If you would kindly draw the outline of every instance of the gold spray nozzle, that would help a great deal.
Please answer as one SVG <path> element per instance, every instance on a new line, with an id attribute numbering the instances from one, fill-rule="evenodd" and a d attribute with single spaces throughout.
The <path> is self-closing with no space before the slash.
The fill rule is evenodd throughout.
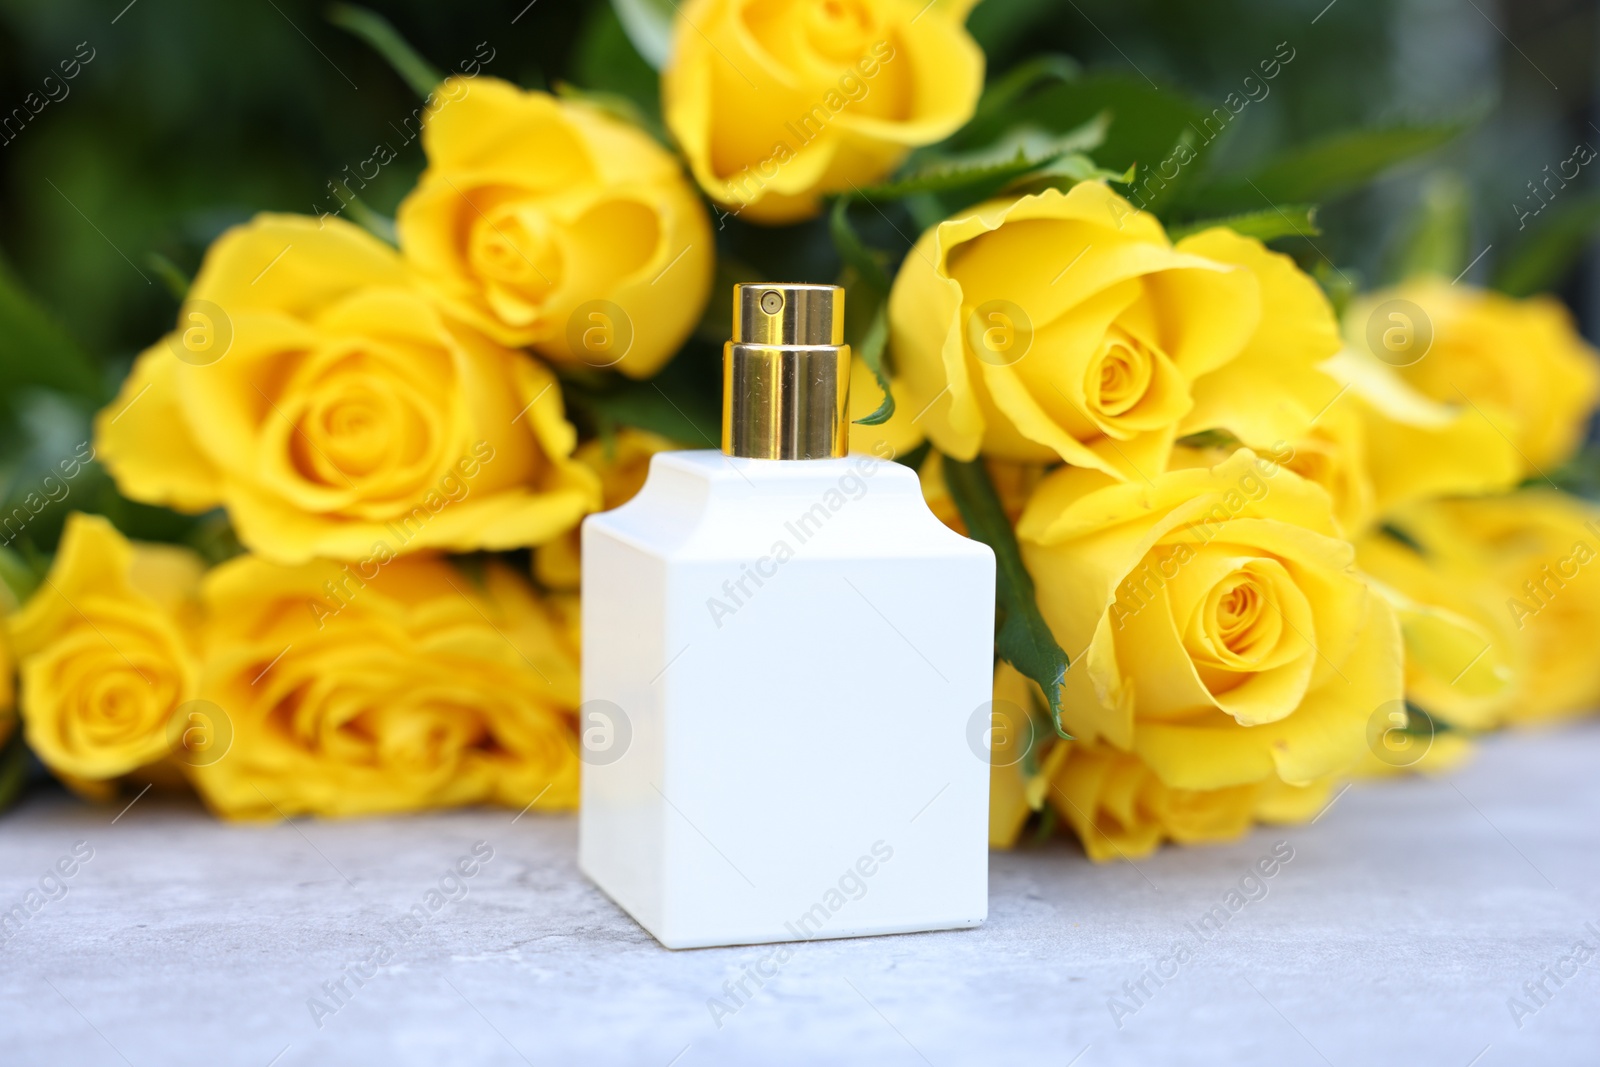
<path id="1" fill-rule="evenodd" d="M 725 344 L 722 451 L 731 456 L 767 459 L 820 459 L 844 456 L 848 449 L 848 396 L 851 350 L 843 342 L 844 289 L 830 285 L 775 283 L 747 283 L 734 286 L 733 338 Z"/>

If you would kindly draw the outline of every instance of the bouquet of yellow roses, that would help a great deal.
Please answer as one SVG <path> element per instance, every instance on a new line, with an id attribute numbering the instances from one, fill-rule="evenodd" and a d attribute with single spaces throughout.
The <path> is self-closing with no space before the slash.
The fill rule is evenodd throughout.
<path id="1" fill-rule="evenodd" d="M 1340 195 L 1455 134 L 1458 126 L 1334 134 L 1242 177 L 1211 171 L 1212 142 L 1244 104 L 1208 105 L 1048 54 L 993 72 L 967 25 L 971 0 L 862 0 L 814 5 L 692 0 L 602 8 L 589 44 L 617 73 L 611 84 L 529 91 L 488 74 L 486 53 L 440 73 L 373 12 L 341 6 L 335 19 L 374 45 L 414 87 L 425 170 L 389 218 L 370 203 L 360 167 L 329 182 L 312 215 L 262 214 L 219 235 L 184 292 L 172 331 L 137 357 L 76 462 L 102 464 L 125 500 L 202 518 L 170 544 L 128 540 L 105 515 L 73 513 L 56 544 L 0 551 L 10 609 L 0 661 L 9 782 L 28 751 L 71 789 L 102 798 L 125 786 L 190 788 L 225 818 L 371 814 L 480 803 L 562 810 L 578 803 L 579 522 L 637 493 L 656 451 L 714 447 L 728 287 L 768 274 L 846 286 L 853 446 L 915 467 L 935 515 L 995 549 L 998 578 L 990 843 L 1001 848 L 1066 824 L 1096 860 L 1239 835 L 1254 822 L 1312 819 L 1344 780 L 1459 761 L 1475 732 L 1578 714 L 1600 705 L 1600 666 L 1581 644 L 1600 618 L 1600 512 L 1583 500 L 1585 427 L 1600 394 L 1600 365 L 1556 299 L 1524 294 L 1550 275 L 1522 270 L 1502 293 L 1473 287 L 1448 209 L 1423 219 L 1418 249 L 1389 283 L 1368 292 L 1320 252 L 1313 201 Z M 1286 42 L 1251 75 L 1270 82 L 1295 58 Z"/>

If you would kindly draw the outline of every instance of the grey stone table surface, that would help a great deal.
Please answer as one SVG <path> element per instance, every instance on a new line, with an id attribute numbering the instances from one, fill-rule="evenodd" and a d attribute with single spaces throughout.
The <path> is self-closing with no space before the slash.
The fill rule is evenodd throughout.
<path id="1" fill-rule="evenodd" d="M 990 920 L 978 930 L 803 944 L 731 1014 L 713 1020 L 710 999 L 736 1006 L 723 987 L 773 951 L 770 947 L 669 952 L 659 946 L 577 872 L 573 818 L 479 810 L 394 819 L 230 827 L 180 800 L 143 799 L 122 813 L 39 792 L 0 820 L 0 912 L 13 912 L 0 953 L 0 1063 L 10 1065 L 529 1064 L 1074 1064 L 1407 1064 L 1455 1066 L 1600 1063 L 1600 953 L 1600 902 L 1600 722 L 1488 740 L 1473 763 L 1445 778 L 1357 784 L 1308 826 L 1260 830 L 1233 845 L 1166 850 L 1133 864 L 1091 865 L 1070 841 L 992 857 Z M 1199 924 L 1281 840 L 1294 856 L 1224 923 Z M 494 853 L 424 922 L 399 922 L 478 841 Z M 25 903 L 43 880 L 51 898 L 32 911 Z"/>

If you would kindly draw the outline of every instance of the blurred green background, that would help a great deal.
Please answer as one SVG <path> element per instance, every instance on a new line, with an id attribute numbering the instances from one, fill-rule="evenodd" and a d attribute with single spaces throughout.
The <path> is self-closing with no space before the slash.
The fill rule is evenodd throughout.
<path id="1" fill-rule="evenodd" d="M 327 185 L 384 141 L 396 147 L 418 95 L 370 45 L 331 22 L 326 4 L 301 0 L 34 0 L 2 0 L 0 25 L 0 169 L 0 515 L 10 512 L 89 437 L 89 415 L 109 399 L 133 357 L 172 326 L 183 284 L 220 231 L 262 210 L 310 213 L 329 202 Z M 1278 242 L 1331 283 L 1330 261 L 1357 287 L 1390 279 L 1421 246 L 1434 263 L 1470 264 L 1470 280 L 1556 288 L 1594 336 L 1595 274 L 1583 256 L 1600 204 L 1589 165 L 1536 216 L 1530 187 L 1585 142 L 1600 148 L 1597 5 L 1568 0 L 1220 0 L 983 0 L 968 24 L 988 52 L 991 79 L 1038 53 L 1064 53 L 1131 93 L 1172 94 L 1208 112 L 1285 46 L 1294 57 L 1203 158 L 1213 206 L 1256 211 L 1264 205 L 1234 176 L 1265 175 L 1286 152 L 1321 144 L 1299 164 L 1321 172 L 1322 237 Z M 629 47 L 612 8 L 601 0 L 372 3 L 433 66 L 447 70 L 493 50 L 483 72 L 531 87 L 576 86 L 622 93 L 650 106 L 655 76 Z M 24 558 L 43 559 L 71 508 L 105 512 L 133 536 L 185 539 L 222 554 L 228 536 L 220 518 L 185 519 L 123 501 L 96 467 L 70 480 L 70 504 L 49 506 L 6 543 Z M 823 279 L 839 268 L 821 221 L 777 233 L 733 225 L 718 235 L 725 251 L 761 267 L 778 257 Z M 420 145 L 412 140 L 362 195 L 373 210 L 390 215 L 423 166 Z M 1170 145 L 1114 120 L 1101 164 L 1158 163 Z M 1326 138 L 1358 129 L 1411 140 L 1394 167 L 1360 162 L 1373 145 Z M 900 255 L 905 244 L 886 228 L 873 239 Z M 78 60 L 77 77 L 61 81 L 62 63 Z"/>

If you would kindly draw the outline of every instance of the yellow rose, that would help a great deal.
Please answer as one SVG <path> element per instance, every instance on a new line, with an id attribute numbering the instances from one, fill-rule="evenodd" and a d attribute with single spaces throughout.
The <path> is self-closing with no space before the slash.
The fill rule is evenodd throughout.
<path id="1" fill-rule="evenodd" d="M 878 181 L 894 169 L 911 148 L 938 142 L 968 122 L 983 88 L 984 56 L 963 25 L 974 0 L 807 0 L 779 5 L 766 0 L 688 0 L 680 6 L 671 57 L 662 79 L 663 114 L 702 188 L 713 199 L 758 223 L 786 223 L 816 214 L 820 197 Z"/>
<path id="2" fill-rule="evenodd" d="M 1529 475 L 1562 463 L 1578 447 L 1600 391 L 1600 374 L 1595 351 L 1576 333 L 1568 310 L 1551 296 L 1517 300 L 1495 293 L 1426 276 L 1355 303 L 1348 314 L 1347 331 L 1353 343 L 1369 355 L 1398 368 L 1406 380 L 1425 395 L 1441 402 L 1473 408 L 1514 443 Z"/>
<path id="3" fill-rule="evenodd" d="M 1446 495 L 1482 493 L 1508 489 L 1520 479 L 1522 464 L 1510 442 L 1476 411 L 1433 401 L 1410 387 L 1390 368 L 1343 352 L 1321 364 L 1321 369 L 1342 386 L 1338 395 L 1313 421 L 1308 433 L 1291 441 L 1278 462 L 1328 491 L 1342 534 L 1355 538 L 1390 511 L 1412 501 Z M 1195 466 L 1219 461 L 1227 453 L 1223 448 L 1191 449 L 1175 449 L 1172 466 Z"/>
<path id="4" fill-rule="evenodd" d="M 593 472 L 569 459 L 576 441 L 553 376 L 537 362 L 447 321 L 411 286 L 399 255 L 371 235 L 340 220 L 264 215 L 223 235 L 211 249 L 184 307 L 182 330 L 141 354 L 116 400 L 96 419 L 97 450 L 126 496 L 191 512 L 226 506 L 242 543 L 261 555 L 291 563 L 319 556 L 351 559 L 423 549 L 505 549 L 543 542 L 570 528 L 599 501 Z"/>
<path id="5" fill-rule="evenodd" d="M 1107 745 L 1064 741 L 1053 750 L 1049 776 L 1048 799 L 1062 820 L 1070 825 L 1090 858 L 1098 862 L 1136 858 L 1150 853 L 1165 839 L 1184 844 L 1223 842 L 1241 837 L 1255 821 L 1298 824 L 1313 817 L 1330 801 L 1334 779 L 1328 776 L 1298 787 L 1270 778 L 1249 784 L 1209 789 L 1189 789 L 1169 787 L 1136 756 Z"/>
<path id="6" fill-rule="evenodd" d="M 1514 683 L 1478 721 L 1531 722 L 1586 714 L 1600 705 L 1600 668 L 1592 649 L 1595 632 L 1600 632 L 1600 509 L 1551 489 L 1528 489 L 1500 497 L 1430 502 L 1402 510 L 1389 523 L 1406 542 L 1387 542 L 1388 559 L 1364 547 L 1363 565 L 1372 567 L 1377 577 L 1419 600 L 1440 604 L 1475 623 L 1483 632 L 1485 658 L 1504 656 Z"/>
<path id="7" fill-rule="evenodd" d="M 130 544 L 104 518 L 76 513 L 70 515 L 55 559 L 43 584 L 9 623 L 9 638 L 20 669 L 22 714 L 27 742 L 48 767 L 66 780 L 104 781 L 159 761 L 172 750 L 171 729 L 176 711 L 195 694 L 199 670 L 194 628 L 197 622 L 195 595 L 203 566 L 194 554 L 174 546 Z"/>
<path id="8" fill-rule="evenodd" d="M 288 568 L 247 556 L 223 564 L 208 575 L 202 590 L 210 621 L 203 690 L 234 735 L 227 755 L 192 770 L 195 782 L 210 808 L 229 818 L 265 818 L 302 813 L 338 816 L 487 803 L 562 809 L 577 803 L 578 762 L 572 714 L 578 703 L 577 655 L 558 616 L 509 567 L 490 562 L 477 580 L 442 559 L 414 556 L 368 566 L 320 561 Z"/>
<path id="9" fill-rule="evenodd" d="M 1392 610 L 1352 568 L 1353 549 L 1337 537 L 1327 495 L 1309 482 L 1244 449 L 1214 467 L 1171 471 L 1145 482 L 1118 483 L 1102 473 L 1071 467 L 1053 472 L 1036 490 L 1016 529 L 1026 563 L 1036 583 L 1040 609 L 1070 659 L 1062 691 L 1066 729 L 1087 744 L 1105 743 L 1135 755 L 1170 789 L 1214 790 L 1274 779 L 1299 786 L 1349 767 L 1363 754 L 1371 714 L 1402 695 L 1401 641 Z"/>
<path id="10" fill-rule="evenodd" d="M 615 368 L 633 377 L 649 377 L 675 353 L 701 316 L 711 281 L 715 250 L 705 209 L 674 157 L 643 132 L 582 102 L 563 100 L 487 78 L 447 80 L 439 91 L 448 104 L 430 115 L 422 132 L 428 167 L 397 213 L 396 230 L 407 261 L 430 293 L 455 314 L 506 345 L 531 345 L 553 362 Z"/>
<path id="11" fill-rule="evenodd" d="M 1248 445 L 1264 448 L 1299 437 L 1339 388 L 1314 366 L 1340 346 L 1333 314 L 1321 291 L 1291 260 L 1229 230 L 1213 228 L 1172 245 L 1156 221 L 1096 182 L 983 205 L 927 230 L 901 266 L 890 297 L 891 355 L 906 400 L 940 450 L 963 459 L 982 452 L 1017 461 L 1064 461 L 1124 478 L 1154 477 L 1164 470 L 1175 437 L 1203 430 L 1224 429 Z"/>
<path id="12" fill-rule="evenodd" d="M 1517 696 L 1513 631 L 1484 597 L 1486 572 L 1472 572 L 1477 563 L 1469 564 L 1467 573 L 1449 573 L 1389 533 L 1378 531 L 1356 539 L 1357 562 L 1371 578 L 1375 589 L 1395 607 L 1405 645 L 1406 699 L 1440 722 L 1465 729 L 1484 730 L 1498 724 L 1510 702 Z M 1375 754 L 1402 766 L 1410 766 L 1417 753 L 1410 750 Z"/>
<path id="13" fill-rule="evenodd" d="M 990 845 L 994 848 L 1013 848 L 1030 813 L 1049 805 L 1082 842 L 1087 854 L 1096 862 L 1147 855 L 1166 839 L 1186 844 L 1230 840 L 1243 834 L 1253 822 L 1295 823 L 1313 817 L 1329 801 L 1335 780 L 1331 775 L 1297 787 L 1272 777 L 1247 785 L 1198 790 L 1169 788 L 1135 756 L 1104 744 L 1058 740 L 1042 715 L 1042 699 L 1036 686 L 1002 661 L 996 671 L 994 691 L 994 731 L 991 735 Z"/>
<path id="14" fill-rule="evenodd" d="M 651 457 L 658 452 L 678 449 L 682 446 L 654 433 L 623 426 L 609 439 L 596 439 L 579 446 L 575 458 L 595 472 L 602 487 L 602 510 L 610 510 L 627 502 L 642 488 L 648 474 Z M 549 589 L 577 590 L 581 580 L 580 530 L 575 528 L 558 538 L 538 547 L 534 555 L 534 573 L 540 584 Z"/>

